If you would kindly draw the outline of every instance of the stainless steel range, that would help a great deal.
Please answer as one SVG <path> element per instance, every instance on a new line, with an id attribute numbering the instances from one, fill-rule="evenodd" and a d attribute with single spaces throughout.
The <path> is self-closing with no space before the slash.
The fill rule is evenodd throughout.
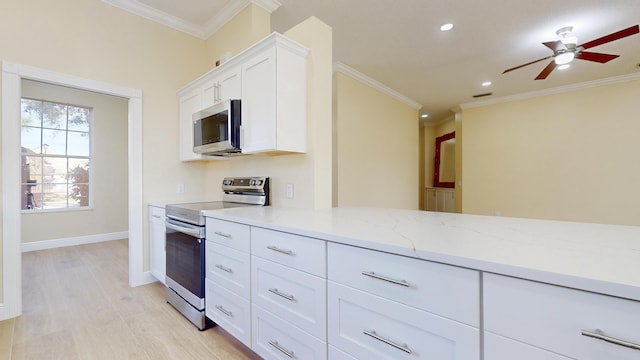
<path id="1" fill-rule="evenodd" d="M 166 266 L 167 302 L 179 311 L 199 329 L 203 330 L 213 324 L 204 316 L 205 302 L 204 296 L 205 290 L 205 224 L 204 211 L 245 206 L 262 206 L 269 205 L 269 177 L 226 177 L 222 181 L 223 201 L 174 204 L 166 205 Z"/>

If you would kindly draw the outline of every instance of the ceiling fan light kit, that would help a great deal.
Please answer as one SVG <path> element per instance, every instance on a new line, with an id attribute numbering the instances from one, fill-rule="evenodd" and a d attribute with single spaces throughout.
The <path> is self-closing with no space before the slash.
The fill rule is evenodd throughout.
<path id="1" fill-rule="evenodd" d="M 620 56 L 618 55 L 608 54 L 584 51 L 587 49 L 639 33 L 640 29 L 639 25 L 635 25 L 630 27 L 596 39 L 577 46 L 577 38 L 574 34 L 571 26 L 561 28 L 555 32 L 561 40 L 545 42 L 541 43 L 553 51 L 552 55 L 521 65 L 505 70 L 502 74 L 548 59 L 553 59 L 538 75 L 535 79 L 540 80 L 546 79 L 547 77 L 556 67 L 569 64 L 575 58 L 583 60 L 601 63 L 606 63 Z"/>

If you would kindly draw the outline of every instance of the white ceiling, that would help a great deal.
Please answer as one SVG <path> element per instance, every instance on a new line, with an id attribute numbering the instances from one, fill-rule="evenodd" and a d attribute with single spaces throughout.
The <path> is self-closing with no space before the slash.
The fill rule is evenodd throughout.
<path id="1" fill-rule="evenodd" d="M 143 5 L 148 9 L 158 9 L 166 16 L 156 19 L 176 28 L 179 22 L 189 25 L 180 30 L 205 38 L 251 1 L 272 11 L 272 31 L 283 32 L 310 16 L 315 16 L 333 28 L 334 59 L 422 104 L 422 112 L 429 113 L 431 121 L 438 121 L 451 115 L 450 109 L 475 100 L 472 95 L 490 92 L 494 94 L 483 99 L 506 96 L 640 72 L 640 34 L 588 49 L 592 51 L 622 55 L 606 64 L 575 60 L 570 69 L 553 71 L 546 80 L 533 80 L 549 61 L 543 61 L 506 74 L 501 73 L 506 69 L 550 55 L 551 51 L 541 42 L 557 40 L 556 30 L 565 26 L 573 26 L 579 44 L 640 23 L 640 0 L 544 0 L 530 1 L 496 0 L 472 1 L 466 0 L 170 0 L 102 0 L 116 6 Z M 441 33 L 439 26 L 448 22 L 455 24 L 453 30 Z M 152 18 L 135 7 L 127 10 Z M 481 87 L 483 81 L 492 81 L 491 87 Z"/>

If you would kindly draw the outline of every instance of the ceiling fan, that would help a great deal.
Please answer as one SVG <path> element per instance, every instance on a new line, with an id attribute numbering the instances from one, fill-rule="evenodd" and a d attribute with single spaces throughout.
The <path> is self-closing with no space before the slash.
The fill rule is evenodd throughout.
<path id="1" fill-rule="evenodd" d="M 601 63 L 605 63 L 620 56 L 608 54 L 584 51 L 584 50 L 629 36 L 639 33 L 640 31 L 639 25 L 635 25 L 577 46 L 577 38 L 573 33 L 573 27 L 564 27 L 555 32 L 561 40 L 551 41 L 541 43 L 554 51 L 552 55 L 524 64 L 505 70 L 502 74 L 536 63 L 547 59 L 554 58 L 538 75 L 534 80 L 540 80 L 545 79 L 556 67 L 570 63 L 574 58 Z"/>

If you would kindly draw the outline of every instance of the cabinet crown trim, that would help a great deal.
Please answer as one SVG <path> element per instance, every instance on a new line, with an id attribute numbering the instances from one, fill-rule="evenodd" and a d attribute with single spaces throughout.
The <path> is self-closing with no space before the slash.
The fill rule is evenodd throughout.
<path id="1" fill-rule="evenodd" d="M 234 56 L 226 62 L 210 70 L 177 91 L 178 96 L 182 96 L 187 93 L 199 87 L 205 82 L 215 76 L 226 71 L 235 66 L 240 66 L 245 60 L 258 53 L 270 47 L 274 47 L 286 50 L 305 58 L 308 56 L 310 49 L 296 42 L 277 32 L 273 32 L 261 40 Z"/>

